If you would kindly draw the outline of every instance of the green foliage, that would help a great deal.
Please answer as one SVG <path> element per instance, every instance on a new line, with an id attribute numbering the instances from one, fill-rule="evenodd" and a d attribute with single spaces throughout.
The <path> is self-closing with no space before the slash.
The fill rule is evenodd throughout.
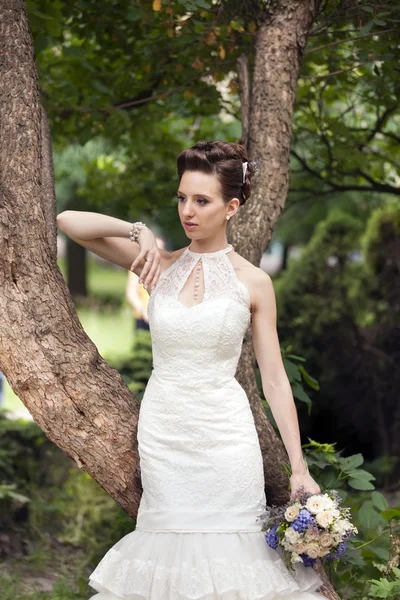
<path id="1" fill-rule="evenodd" d="M 87 585 L 82 582 L 79 586 L 79 590 L 75 591 L 76 586 L 72 586 L 70 581 L 64 577 L 57 579 L 54 583 L 53 592 L 44 592 L 40 590 L 39 586 L 33 585 L 29 591 L 21 591 L 21 577 L 16 575 L 12 576 L 8 574 L 0 574 L 0 588 L 2 592 L 1 600 L 6 600 L 87 600 Z"/>
<path id="2" fill-rule="evenodd" d="M 136 329 L 135 334 L 134 341 L 131 353 L 125 358 L 109 362 L 112 366 L 118 370 L 131 391 L 139 392 L 138 399 L 142 398 L 146 386 L 151 374 L 152 366 L 152 352 L 151 337 L 149 331 L 140 329 Z"/>
<path id="3" fill-rule="evenodd" d="M 37 463 L 51 452 L 51 445 L 42 431 L 32 422 L 20 419 L 16 420 L 7 419 L 5 410 L 0 410 L 0 526 L 6 526 L 23 507 L 32 500 L 30 492 L 30 484 L 38 483 L 45 480 L 46 476 L 44 471 L 37 469 Z"/>
<path id="4" fill-rule="evenodd" d="M 134 529 L 134 522 L 87 473 L 79 470 L 64 453 L 48 440 L 40 429 L 32 421 L 10 420 L 1 412 L 0 417 L 0 449 L 9 448 L 10 452 L 6 461 L 4 451 L 0 475 L 1 529 L 5 534 L 2 540 L 2 559 L 13 550 L 13 542 L 5 543 L 9 536 L 23 538 L 24 561 L 16 563 L 10 558 L 7 563 L 10 577 L 0 578 L 2 593 L 10 595 L 5 597 L 19 598 L 36 599 L 32 583 L 25 591 L 23 572 L 28 580 L 43 571 L 43 578 L 54 579 L 54 573 L 48 574 L 50 568 L 55 569 L 60 576 L 66 574 L 55 585 L 53 592 L 42 596 L 51 600 L 79 600 L 87 590 L 86 575 L 91 565 L 98 562 L 113 543 Z M 71 586 L 72 577 L 80 589 L 74 592 L 75 586 Z M 15 569 L 19 575 L 16 581 L 12 576 Z"/>
<path id="5" fill-rule="evenodd" d="M 352 263 L 350 254 L 357 249 L 362 227 L 358 220 L 335 209 L 326 220 L 319 223 L 307 247 L 303 250 L 299 259 L 290 263 L 287 270 L 277 282 L 276 287 L 280 313 L 280 323 L 287 323 L 286 331 L 293 333 L 292 339 L 298 341 L 300 337 L 295 331 L 301 332 L 303 344 L 311 334 L 320 335 L 328 325 L 343 323 L 344 312 L 350 309 L 350 315 L 354 317 L 350 303 L 352 284 L 360 269 L 358 264 Z"/>
<path id="6" fill-rule="evenodd" d="M 400 317 L 400 277 L 398 259 L 400 235 L 400 206 L 396 204 L 390 204 L 375 211 L 371 216 L 364 234 L 361 240 L 361 246 L 365 259 L 368 276 L 367 283 L 367 288 L 358 292 L 366 294 L 369 300 L 368 324 L 386 323 L 396 325 Z"/>
<path id="7" fill-rule="evenodd" d="M 394 569 L 393 572 L 396 579 L 390 581 L 386 578 L 382 578 L 379 580 L 369 580 L 372 584 L 369 592 L 369 596 L 373 598 L 380 598 L 391 599 L 395 600 L 399 598 L 400 592 L 400 569 Z"/>
<path id="8" fill-rule="evenodd" d="M 73 200 L 99 206 L 104 213 L 136 215 L 137 211 L 149 212 L 169 206 L 174 189 L 175 157 L 182 148 L 202 138 L 237 140 L 240 135 L 240 104 L 237 78 L 234 74 L 237 58 L 244 53 L 248 58 L 251 78 L 254 64 L 254 39 L 258 29 L 272 15 L 270 3 L 208 2 L 201 0 L 181 0 L 132 3 L 127 0 L 116 3 L 100 3 L 96 0 L 81 0 L 71 3 L 47 0 L 29 1 L 27 7 L 34 38 L 43 104 L 48 112 L 57 151 L 63 152 L 67 145 L 100 139 L 112 142 L 106 151 L 85 164 L 86 181 Z M 281 235 L 305 241 L 316 218 L 325 218 L 330 205 L 320 199 L 333 196 L 356 216 L 366 218 L 375 202 L 373 194 L 389 194 L 397 191 L 396 134 L 399 126 L 397 60 L 399 7 L 397 2 L 368 2 L 356 7 L 336 1 L 325 4 L 314 24 L 303 59 L 297 90 L 292 136 L 292 173 L 288 209 L 277 228 Z"/>
<path id="9" fill-rule="evenodd" d="M 308 413 L 310 415 L 312 406 L 312 402 L 306 391 L 306 385 L 314 390 L 319 390 L 319 382 L 310 375 L 302 364 L 306 360 L 302 357 L 292 353 L 292 345 L 281 349 L 282 357 L 285 369 L 292 391 L 294 398 L 306 404 Z M 264 395 L 260 370 L 257 364 L 255 372 L 257 385 L 261 398 L 269 420 L 278 432 L 277 426 L 267 400 Z"/>
<path id="10" fill-rule="evenodd" d="M 319 223 L 312 238 L 298 259 L 292 261 L 276 283 L 278 311 L 278 328 L 281 340 L 291 345 L 306 358 L 309 370 L 317 374 L 321 387 L 317 408 L 318 428 L 322 437 L 330 435 L 329 420 L 334 420 L 338 431 L 345 430 L 340 443 L 351 443 L 352 447 L 369 446 L 371 438 L 376 440 L 375 456 L 397 457 L 398 421 L 392 418 L 397 406 L 396 391 L 400 386 L 399 371 L 391 357 L 396 355 L 398 344 L 396 329 L 400 313 L 400 295 L 397 250 L 400 237 L 398 231 L 398 209 L 389 206 L 373 214 L 364 234 L 362 222 L 345 213 L 333 211 L 326 220 Z M 382 470 L 379 475 L 386 484 L 389 476 L 396 480 L 398 471 L 392 469 L 392 476 Z M 369 487 L 368 481 L 357 481 L 353 483 L 363 490 Z M 366 258 L 360 255 L 360 247 L 364 250 Z M 311 389 L 310 397 L 315 400 L 315 394 Z"/>

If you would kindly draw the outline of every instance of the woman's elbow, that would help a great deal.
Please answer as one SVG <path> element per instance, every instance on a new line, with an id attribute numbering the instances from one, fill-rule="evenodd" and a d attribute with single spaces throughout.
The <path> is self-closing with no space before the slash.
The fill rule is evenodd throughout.
<path id="1" fill-rule="evenodd" d="M 61 231 L 64 231 L 70 217 L 70 213 L 74 211 L 72 211 L 67 210 L 60 213 L 56 216 L 56 221 L 58 226 Z"/>

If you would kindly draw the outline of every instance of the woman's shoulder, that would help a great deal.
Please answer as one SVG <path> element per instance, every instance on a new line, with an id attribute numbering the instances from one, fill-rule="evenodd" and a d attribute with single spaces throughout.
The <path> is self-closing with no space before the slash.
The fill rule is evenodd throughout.
<path id="1" fill-rule="evenodd" d="M 270 276 L 262 269 L 256 266 L 248 260 L 236 252 L 234 252 L 231 261 L 235 270 L 240 273 L 253 285 L 261 285 L 266 282 L 271 280 Z"/>
<path id="2" fill-rule="evenodd" d="M 256 266 L 248 260 L 236 252 L 235 252 L 231 260 L 234 269 L 238 278 L 247 286 L 250 296 L 252 309 L 255 309 L 263 293 L 267 287 L 272 285 L 271 277 L 262 269 Z"/>

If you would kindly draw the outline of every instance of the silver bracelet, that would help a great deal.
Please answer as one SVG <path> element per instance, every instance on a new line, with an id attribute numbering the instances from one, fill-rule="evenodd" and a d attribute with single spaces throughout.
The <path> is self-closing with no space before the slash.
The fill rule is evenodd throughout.
<path id="1" fill-rule="evenodd" d="M 131 230 L 129 234 L 130 240 L 133 242 L 137 242 L 140 231 L 144 226 L 145 228 L 145 224 L 139 221 L 132 224 L 132 226 Z"/>

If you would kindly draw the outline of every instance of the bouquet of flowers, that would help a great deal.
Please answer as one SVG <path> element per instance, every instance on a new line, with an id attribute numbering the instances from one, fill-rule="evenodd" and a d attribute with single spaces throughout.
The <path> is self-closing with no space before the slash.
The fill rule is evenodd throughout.
<path id="1" fill-rule="evenodd" d="M 357 529 L 351 522 L 350 509 L 341 507 L 341 498 L 335 490 L 331 490 L 323 494 L 300 493 L 297 498 L 280 507 L 273 507 L 258 518 L 262 521 L 262 529 L 265 533 L 265 540 L 270 547 L 279 550 L 287 567 L 294 569 L 294 563 L 301 563 L 305 566 L 313 566 L 317 559 L 334 561 L 342 555 L 346 548 L 347 540 L 353 535 L 358 533 Z"/>

